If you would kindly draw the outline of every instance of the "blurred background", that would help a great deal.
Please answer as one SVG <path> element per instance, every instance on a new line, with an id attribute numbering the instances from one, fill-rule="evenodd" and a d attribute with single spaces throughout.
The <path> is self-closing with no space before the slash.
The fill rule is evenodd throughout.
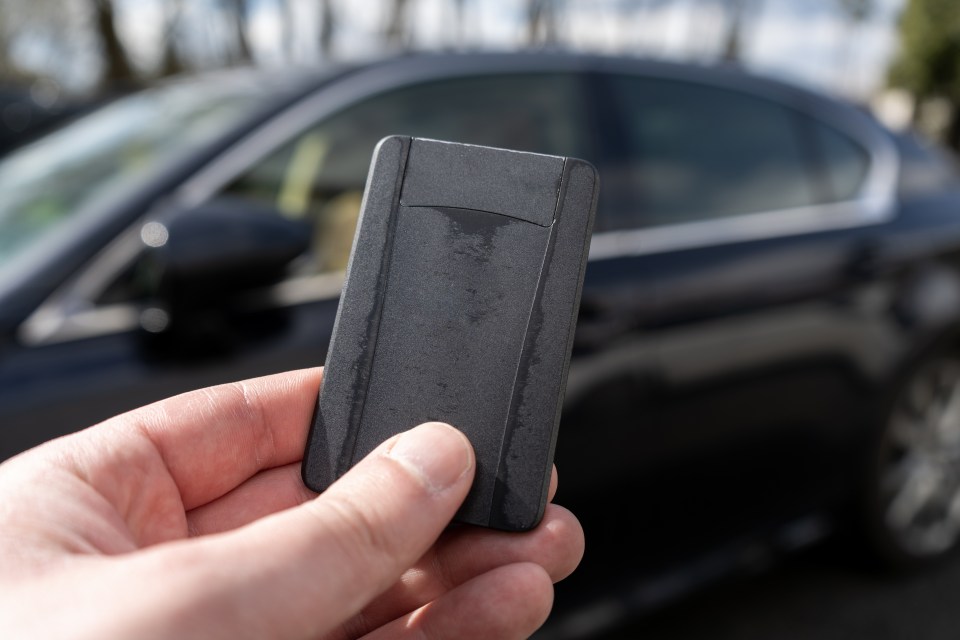
<path id="1" fill-rule="evenodd" d="M 558 499 L 583 519 L 589 546 L 581 570 L 562 585 L 542 638 L 953 638 L 960 616 L 960 302 L 960 179 L 954 155 L 960 147 L 960 7 L 950 0 L 241 0 L 0 0 L 0 458 L 153 400 L 197 387 L 324 362 L 373 144 L 387 134 L 407 134 L 587 158 L 600 169 L 602 186 L 557 448 L 562 483 Z"/>
<path id="2" fill-rule="evenodd" d="M 89 0 L 18 2 L 10 0 L 0 7 L 0 65 L 9 95 L 3 121 L 13 132 L 31 126 L 29 122 L 98 98 L 136 89 L 166 76 L 244 65 L 280 68 L 356 60 L 411 51 L 511 50 L 535 47 L 609 53 L 698 62 L 725 61 L 814 87 L 875 108 L 896 127 L 915 119 L 926 133 L 947 140 L 955 138 L 953 104 L 957 96 L 954 7 L 938 0 L 580 0 L 376 0 L 362 4 L 333 0 L 234 0 L 185 2 L 181 0 Z"/>

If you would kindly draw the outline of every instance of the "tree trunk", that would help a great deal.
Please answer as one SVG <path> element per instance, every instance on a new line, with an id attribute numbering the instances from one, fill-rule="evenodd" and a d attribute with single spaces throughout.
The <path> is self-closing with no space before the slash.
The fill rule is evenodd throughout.
<path id="1" fill-rule="evenodd" d="M 246 0 L 231 0 L 231 26 L 234 36 L 235 48 L 231 57 L 234 63 L 243 64 L 249 63 L 252 59 L 252 53 L 246 33 L 247 11 L 247 4 Z"/>
<path id="2" fill-rule="evenodd" d="M 186 67 L 183 63 L 181 57 L 176 49 L 176 45 L 172 38 L 167 37 L 163 45 L 163 54 L 159 71 L 160 77 L 167 77 L 176 75 L 185 71 Z"/>
<path id="3" fill-rule="evenodd" d="M 183 60 L 177 47 L 176 39 L 179 22 L 183 7 L 183 0 L 169 0 L 166 4 L 166 11 L 162 58 L 159 71 L 161 77 L 171 76 L 184 72 L 187 67 Z"/>
<path id="4" fill-rule="evenodd" d="M 126 87 L 135 83 L 135 75 L 124 48 L 117 33 L 114 18 L 114 10 L 111 0 L 94 0 L 94 6 L 95 17 L 94 24 L 103 47 L 104 69 L 101 82 L 106 88 Z"/>
<path id="5" fill-rule="evenodd" d="M 555 44 L 557 40 L 556 14 L 555 5 L 556 0 L 527 0 L 528 44 Z"/>
<path id="6" fill-rule="evenodd" d="M 4 17 L 0 16 L 0 75 L 8 78 L 15 75 L 13 65 L 10 59 L 9 50 L 9 45 L 6 26 L 3 21 Z"/>
<path id="7" fill-rule="evenodd" d="M 461 46 L 465 45 L 466 32 L 465 29 L 465 13 L 464 0 L 453 0 L 453 19 L 454 23 L 451 30 L 455 38 L 455 42 Z"/>
<path id="8" fill-rule="evenodd" d="M 408 0 L 393 0 L 392 5 L 392 9 L 386 27 L 385 33 L 386 41 L 391 45 L 401 48 L 406 48 L 409 35 L 407 32 L 407 22 L 406 17 Z"/>
<path id="9" fill-rule="evenodd" d="M 333 36 L 335 32 L 335 17 L 332 6 L 331 0 L 322 0 L 321 5 L 320 47 L 320 50 L 324 60 L 330 59 L 332 55 Z"/>
<path id="10" fill-rule="evenodd" d="M 728 62 L 737 63 L 741 61 L 743 50 L 743 31 L 746 0 L 725 0 L 724 4 L 727 17 L 727 24 L 723 40 L 723 47 L 721 58 Z"/>

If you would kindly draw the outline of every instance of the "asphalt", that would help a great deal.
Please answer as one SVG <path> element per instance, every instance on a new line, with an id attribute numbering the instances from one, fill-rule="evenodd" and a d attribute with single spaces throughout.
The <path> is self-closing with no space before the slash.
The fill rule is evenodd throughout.
<path id="1" fill-rule="evenodd" d="M 850 562 L 835 550 L 820 548 L 810 550 L 758 575 L 733 579 L 701 591 L 658 611 L 646 615 L 615 631 L 593 636 L 599 640 L 680 640 L 709 638 L 713 640 L 860 640 L 956 640 L 960 635 L 960 558 L 955 558 L 934 569 L 908 576 L 897 576 L 869 570 Z"/>

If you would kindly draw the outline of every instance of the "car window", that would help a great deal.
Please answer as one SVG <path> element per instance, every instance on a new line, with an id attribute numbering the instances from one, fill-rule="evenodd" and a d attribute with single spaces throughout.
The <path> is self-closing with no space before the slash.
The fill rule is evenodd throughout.
<path id="1" fill-rule="evenodd" d="M 813 132 L 825 186 L 824 201 L 837 201 L 850 200 L 857 194 L 865 179 L 869 168 L 869 155 L 863 147 L 838 131 L 826 125 L 811 120 L 810 125 Z"/>
<path id="2" fill-rule="evenodd" d="M 9 272 L 50 254 L 52 248 L 72 237 L 105 209 L 133 193 L 160 171 L 176 164 L 250 114 L 263 102 L 257 84 L 239 79 L 212 84 L 198 81 L 173 83 L 117 100 L 14 152 L 0 161 L 0 281 Z"/>
<path id="3" fill-rule="evenodd" d="M 629 228 L 679 223 L 814 204 L 819 199 L 807 148 L 798 131 L 797 113 L 778 104 L 743 93 L 683 82 L 621 75 L 609 76 L 611 94 L 623 125 L 621 152 L 602 168 L 602 197 L 605 203 L 601 228 Z"/>
<path id="4" fill-rule="evenodd" d="M 566 74 L 519 74 L 482 76 L 430 82 L 382 93 L 352 106 L 316 125 L 257 163 L 226 187 L 224 195 L 255 199 L 274 208 L 284 216 L 312 221 L 314 227 L 313 258 L 306 267 L 316 273 L 343 270 L 348 258 L 368 167 L 375 144 L 386 135 L 401 134 L 561 155 L 585 155 L 587 133 L 583 126 L 583 100 L 577 76 Z"/>

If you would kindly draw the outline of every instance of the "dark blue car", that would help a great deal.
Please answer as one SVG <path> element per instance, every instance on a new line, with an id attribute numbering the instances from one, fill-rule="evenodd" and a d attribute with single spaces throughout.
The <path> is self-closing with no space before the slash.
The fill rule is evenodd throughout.
<path id="1" fill-rule="evenodd" d="M 418 56 L 316 72 L 236 72 L 172 82 L 107 105 L 0 161 L 0 458 L 144 403 L 184 390 L 324 362 L 372 148 L 386 134 L 405 134 L 585 158 L 600 168 L 602 187 L 557 452 L 562 479 L 559 500 L 582 516 L 589 544 L 584 567 L 561 591 L 556 616 L 573 615 L 575 605 L 618 593 L 620 609 L 657 602 L 680 583 L 656 581 L 665 574 L 696 582 L 736 563 L 739 551 L 756 543 L 792 549 L 841 526 L 860 531 L 876 555 L 900 567 L 930 563 L 956 546 L 960 531 L 960 194 L 952 162 L 908 136 L 894 135 L 854 107 L 794 87 L 728 69 L 558 54 Z"/>

